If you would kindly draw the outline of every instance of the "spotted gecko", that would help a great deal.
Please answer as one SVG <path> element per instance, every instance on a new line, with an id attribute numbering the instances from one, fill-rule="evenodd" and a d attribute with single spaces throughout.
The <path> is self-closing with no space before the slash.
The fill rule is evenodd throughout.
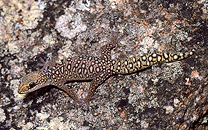
<path id="1" fill-rule="evenodd" d="M 18 93 L 22 94 L 29 93 L 49 85 L 53 85 L 63 90 L 73 99 L 75 105 L 80 102 L 79 106 L 81 106 L 84 104 L 88 104 L 91 99 L 95 98 L 94 94 L 97 87 L 108 78 L 113 75 L 122 74 L 130 74 L 149 67 L 156 63 L 167 62 L 171 62 L 181 60 L 190 56 L 193 55 L 193 52 L 180 53 L 176 54 L 166 53 L 155 53 L 142 56 L 135 57 L 128 59 L 121 60 L 119 59 L 111 59 L 111 50 L 114 48 L 121 38 L 115 35 L 110 38 L 111 42 L 101 47 L 101 58 L 91 56 L 87 56 L 83 55 L 70 58 L 66 59 L 61 64 L 56 64 L 55 61 L 47 61 L 44 66 L 40 71 L 32 72 L 28 74 L 21 79 L 21 83 L 18 89 Z M 69 81 L 91 81 L 88 94 L 81 103 L 80 100 L 74 91 L 64 84 Z"/>

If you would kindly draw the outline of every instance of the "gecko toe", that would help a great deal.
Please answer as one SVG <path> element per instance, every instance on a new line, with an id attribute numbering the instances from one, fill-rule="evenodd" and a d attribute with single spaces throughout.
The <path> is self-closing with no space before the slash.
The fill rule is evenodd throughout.
<path id="1" fill-rule="evenodd" d="M 87 97 L 83 99 L 82 98 L 83 102 L 80 103 L 79 106 L 80 107 L 85 104 L 86 104 L 89 110 L 89 101 L 98 97 L 99 97 L 99 95 L 95 95 L 91 97 L 89 97 L 91 98 Z"/>

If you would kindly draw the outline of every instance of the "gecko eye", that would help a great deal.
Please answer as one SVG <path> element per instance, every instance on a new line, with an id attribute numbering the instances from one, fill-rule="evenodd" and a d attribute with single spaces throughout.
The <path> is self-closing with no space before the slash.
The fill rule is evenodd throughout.
<path id="1" fill-rule="evenodd" d="M 30 89 L 36 86 L 36 83 L 35 82 L 31 82 L 30 84 L 29 82 L 29 89 Z"/>

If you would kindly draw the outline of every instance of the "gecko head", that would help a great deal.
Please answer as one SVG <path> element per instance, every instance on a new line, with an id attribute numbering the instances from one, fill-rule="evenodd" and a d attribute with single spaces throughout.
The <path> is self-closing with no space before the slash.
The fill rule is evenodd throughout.
<path id="1" fill-rule="evenodd" d="M 21 79 L 21 83 L 18 89 L 18 93 L 22 94 L 32 92 L 45 86 L 46 86 L 46 82 L 47 80 L 46 75 L 42 74 L 44 73 L 38 72 L 33 72 L 31 73 L 30 73 L 25 76 Z"/>

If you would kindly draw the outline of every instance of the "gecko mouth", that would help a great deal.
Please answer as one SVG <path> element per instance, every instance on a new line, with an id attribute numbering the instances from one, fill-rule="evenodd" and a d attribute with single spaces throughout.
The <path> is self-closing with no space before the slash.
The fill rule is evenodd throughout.
<path id="1" fill-rule="evenodd" d="M 27 92 L 32 90 L 36 88 L 37 86 L 38 85 L 34 82 L 32 82 L 27 85 L 28 86 L 22 87 L 24 86 L 20 87 L 19 86 L 18 93 L 21 94 L 27 93 Z"/>

